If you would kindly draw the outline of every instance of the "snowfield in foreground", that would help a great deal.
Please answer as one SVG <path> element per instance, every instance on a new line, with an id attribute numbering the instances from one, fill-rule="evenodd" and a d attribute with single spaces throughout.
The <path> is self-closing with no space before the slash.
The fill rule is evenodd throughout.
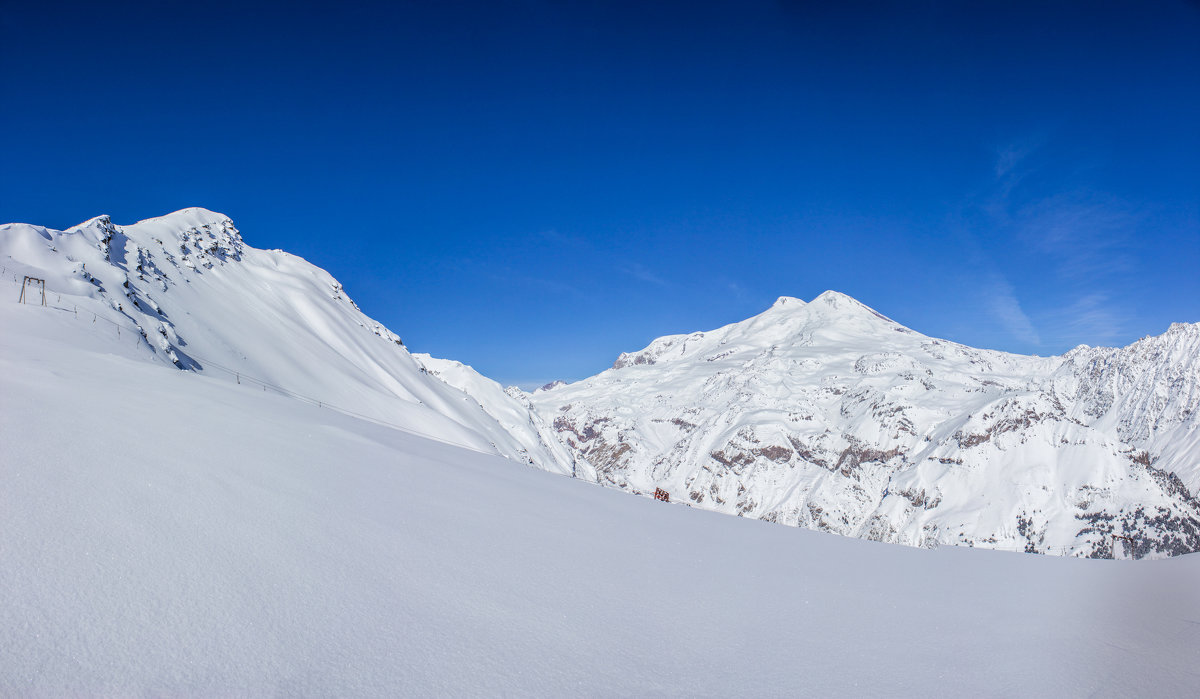
<path id="1" fill-rule="evenodd" d="M 1138 562 L 1049 557 L 950 547 L 922 550 L 779 526 L 635 497 L 347 416 L 213 374 L 195 374 L 145 360 L 149 350 L 64 310 L 14 304 L 17 290 L 8 282 L 0 309 L 0 651 L 0 695 L 495 695 L 1050 695 L 1059 696 L 1194 695 L 1200 676 L 1200 555 Z"/>

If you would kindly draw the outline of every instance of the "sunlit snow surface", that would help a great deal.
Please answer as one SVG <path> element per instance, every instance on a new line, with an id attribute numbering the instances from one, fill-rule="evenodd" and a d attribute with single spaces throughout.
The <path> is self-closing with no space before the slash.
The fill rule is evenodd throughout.
<path id="1" fill-rule="evenodd" d="M 931 551 L 863 541 L 654 502 L 418 437 L 226 380 L 147 363 L 132 343 L 84 330 L 71 312 L 11 303 L 0 303 L 0 445 L 0 695 L 127 694 L 178 695 L 346 694 L 689 695 L 1098 695 L 1192 694 L 1200 680 L 1200 556 L 1136 562 L 1071 559 L 944 547 Z"/>
<path id="2" fill-rule="evenodd" d="M 363 315 L 328 274 L 289 254 L 246 247 L 227 218 L 197 208 L 121 228 L 99 218 L 65 233 L 24 225 L 1 226 L 0 337 L 0 696 L 122 695 L 918 695 L 1191 695 L 1200 681 L 1200 556 L 1141 562 L 1070 559 L 957 548 L 913 549 L 784 527 L 626 495 L 533 467 L 594 477 L 531 406 L 554 401 L 505 389 L 455 362 L 409 355 L 395 336 Z M 48 303 L 16 304 L 24 274 L 47 279 Z M 1197 443 L 1183 440 L 1161 458 L 1184 462 Z M 1095 385 L 1118 387 L 1132 375 L 1118 372 Z M 1175 409 L 1179 396 L 1169 396 L 1154 409 Z"/>

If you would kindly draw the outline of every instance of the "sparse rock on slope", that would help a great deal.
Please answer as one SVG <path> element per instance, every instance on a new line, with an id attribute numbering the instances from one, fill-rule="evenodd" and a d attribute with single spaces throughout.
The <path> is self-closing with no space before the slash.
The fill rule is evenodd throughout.
<path id="1" fill-rule="evenodd" d="M 1128 555 L 1171 555 L 1200 550 L 1200 441 L 1198 437 L 1200 325 L 1176 324 L 1165 334 L 1119 349 L 1077 348 L 1063 357 L 1039 358 L 975 349 L 915 333 L 841 293 L 826 292 L 810 303 L 785 296 L 757 317 L 712 331 L 658 338 L 642 351 L 620 355 L 613 368 L 585 381 L 530 395 L 532 404 L 589 467 L 578 471 L 602 483 L 644 494 L 660 487 L 698 507 L 848 535 L 920 546 L 957 544 L 1101 557 Z"/>
<path id="2" fill-rule="evenodd" d="M 556 444 L 547 449 L 534 431 L 522 432 L 501 425 L 475 399 L 427 372 L 407 351 L 399 337 L 361 312 L 334 277 L 300 258 L 278 250 L 260 250 L 247 245 L 228 216 L 199 208 L 191 208 L 122 227 L 103 215 L 62 232 L 28 224 L 0 225 L 0 253 L 10 274 L 43 278 L 56 306 L 76 312 L 93 332 L 125 332 L 124 338 L 143 344 L 147 359 L 298 396 L 452 443 L 507 457 L 553 471 L 569 471 L 569 463 L 560 463 L 562 448 Z"/>

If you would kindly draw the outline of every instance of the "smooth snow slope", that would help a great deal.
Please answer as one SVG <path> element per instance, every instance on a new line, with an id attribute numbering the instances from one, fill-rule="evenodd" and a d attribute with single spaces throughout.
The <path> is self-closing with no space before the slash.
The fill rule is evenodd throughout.
<path id="1" fill-rule="evenodd" d="M 497 424 L 474 399 L 427 374 L 402 345 L 399 337 L 361 312 L 334 277 L 302 259 L 279 250 L 259 250 L 246 244 L 228 216 L 199 208 L 192 208 L 129 225 L 117 225 L 104 215 L 62 232 L 26 224 L 0 224 L 0 255 L 9 276 L 18 280 L 26 274 L 44 279 L 55 305 L 122 326 L 127 341 L 142 335 L 146 359 L 238 380 L 247 377 L 272 387 L 437 438 L 556 471 L 570 470 L 534 438 L 531 444 Z"/>
<path id="2" fill-rule="evenodd" d="M 1030 357 L 972 348 L 916 333 L 843 294 L 825 292 L 809 303 L 785 296 L 756 317 L 710 331 L 658 338 L 642 351 L 621 355 L 611 369 L 583 381 L 529 394 L 530 403 L 576 453 L 582 477 L 643 494 L 662 488 L 696 507 L 859 537 L 919 546 L 962 545 L 1107 558 L 1129 546 L 1138 557 L 1177 555 L 1200 549 L 1200 324 L 1175 324 L 1165 333 L 1120 349 L 1080 347 L 1061 357 Z"/>
<path id="3" fill-rule="evenodd" d="M 655 503 L 388 428 L 212 375 L 145 361 L 148 351 L 59 309 L 15 305 L 16 289 L 7 283 L 0 304 L 0 642 L 0 695 L 512 695 L 1125 696 L 1189 696 L 1200 683 L 1200 556 L 1133 562 L 1045 557 L 946 547 L 930 551 L 885 545 Z"/>

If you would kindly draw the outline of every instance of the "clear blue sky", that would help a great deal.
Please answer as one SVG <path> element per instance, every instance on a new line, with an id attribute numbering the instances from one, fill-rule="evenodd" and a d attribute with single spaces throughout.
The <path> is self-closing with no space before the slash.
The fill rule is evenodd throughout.
<path id="1" fill-rule="evenodd" d="M 1130 2 L 761 3 L 439 2 L 417 3 L 65 3 L 0 2 L 0 145 L 0 219 L 64 227 L 104 212 L 123 224 L 195 204 L 229 214 L 253 246 L 286 249 L 332 271 L 366 312 L 401 334 L 413 350 L 458 359 L 507 384 L 583 378 L 659 335 L 709 329 L 759 313 L 782 294 L 809 299 L 828 288 L 841 291 L 922 332 L 978 346 L 1045 355 L 1086 344 L 1125 344 L 1177 321 L 1200 321 L 1200 4 L 1178 0 Z"/>

